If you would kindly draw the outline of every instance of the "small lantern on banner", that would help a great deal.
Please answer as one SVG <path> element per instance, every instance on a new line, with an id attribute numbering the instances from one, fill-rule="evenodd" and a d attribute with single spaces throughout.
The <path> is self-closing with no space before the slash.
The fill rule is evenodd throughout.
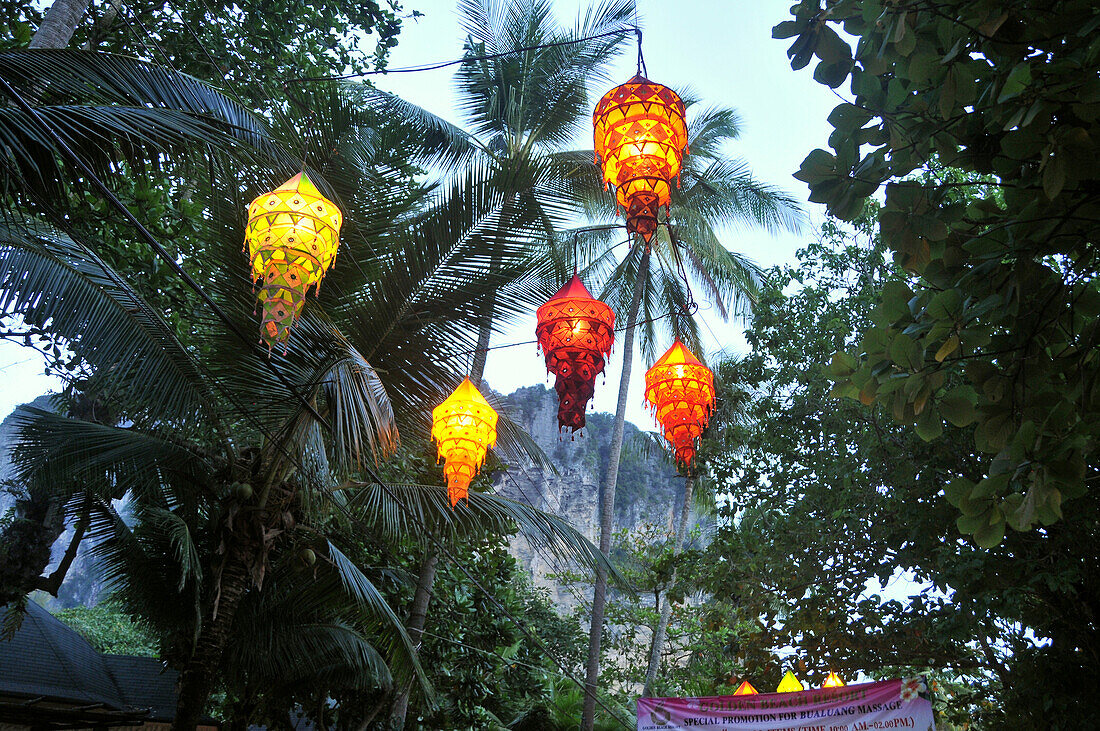
<path id="1" fill-rule="evenodd" d="M 782 693 L 803 691 L 804 687 L 802 684 L 793 673 L 793 671 L 788 670 L 782 679 L 777 689 L 777 692 Z"/>
<path id="2" fill-rule="evenodd" d="M 438 459 L 445 461 L 444 472 L 447 479 L 448 495 L 452 508 L 461 500 L 468 497 L 469 484 L 485 460 L 488 449 L 495 445 L 498 415 L 467 377 L 447 399 L 433 410 L 432 439 L 436 441 L 438 449 Z"/>
<path id="3" fill-rule="evenodd" d="M 261 283 L 259 298 L 262 310 L 261 339 L 270 349 L 277 344 L 287 342 L 290 330 L 300 313 L 310 285 L 318 289 L 321 281 L 333 263 L 338 249 L 342 214 L 333 202 L 324 197 L 305 174 L 301 172 L 277 188 L 256 198 L 249 206 L 246 233 L 246 248 L 250 258 L 252 278 Z"/>
<path id="4" fill-rule="evenodd" d="M 750 682 L 746 680 L 740 684 L 734 693 L 734 695 L 749 695 L 758 694 L 758 692 Z"/>
<path id="5" fill-rule="evenodd" d="M 671 443 L 677 460 L 687 466 L 691 465 L 696 451 L 695 442 L 707 424 L 715 402 L 713 375 L 678 339 L 669 349 L 645 374 L 645 399 L 650 406 L 658 423 L 664 428 L 665 438 Z"/>
<path id="6" fill-rule="evenodd" d="M 824 688 L 839 687 L 845 686 L 846 684 L 835 671 L 830 671 L 822 687 Z"/>
<path id="7" fill-rule="evenodd" d="M 617 202 L 625 214 L 627 232 L 640 235 L 648 243 L 657 229 L 659 212 L 670 205 L 672 180 L 679 182 L 683 156 L 687 151 L 688 139 L 684 104 L 678 95 L 667 87 L 650 81 L 640 74 L 606 93 L 596 106 L 593 116 L 596 163 L 602 163 L 603 180 L 606 185 L 615 187 Z"/>
<path id="8" fill-rule="evenodd" d="M 570 427 L 574 433 L 586 425 L 585 412 L 589 400 L 593 397 L 596 377 L 603 372 L 613 344 L 615 316 L 610 307 L 592 296 L 575 273 L 571 280 L 537 311 L 536 337 L 545 358 L 546 369 L 555 375 L 555 389 L 559 397 L 558 421 L 560 429 Z"/>

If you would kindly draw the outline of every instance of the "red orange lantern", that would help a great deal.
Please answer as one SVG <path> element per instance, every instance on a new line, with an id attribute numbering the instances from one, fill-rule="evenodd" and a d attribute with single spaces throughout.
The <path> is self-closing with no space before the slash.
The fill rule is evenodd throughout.
<path id="1" fill-rule="evenodd" d="M 846 684 L 835 671 L 830 671 L 822 687 L 824 688 L 841 687 L 845 686 Z"/>
<path id="2" fill-rule="evenodd" d="M 758 692 L 755 688 L 749 681 L 745 680 L 739 686 L 734 693 L 734 695 L 749 695 L 758 694 Z"/>
<path id="3" fill-rule="evenodd" d="M 645 374 L 646 389 L 645 398 L 653 411 L 657 421 L 664 429 L 665 438 L 672 444 L 677 460 L 686 465 L 691 465 L 695 454 L 695 442 L 706 426 L 714 406 L 714 385 L 712 372 L 695 357 L 678 339 L 669 349 Z"/>
<path id="4" fill-rule="evenodd" d="M 301 172 L 277 188 L 254 199 L 249 207 L 245 242 L 251 265 L 252 279 L 261 282 L 259 297 L 262 310 L 261 338 L 269 347 L 286 342 L 291 328 L 299 316 L 310 286 L 319 289 L 321 281 L 333 263 L 338 249 L 342 214 L 335 204 L 323 196 L 305 174 Z"/>
<path id="5" fill-rule="evenodd" d="M 445 460 L 444 473 L 447 479 L 448 495 L 452 508 L 461 500 L 468 497 L 469 484 L 484 462 L 488 449 L 495 445 L 498 415 L 467 377 L 447 399 L 433 410 L 432 439 L 436 441 L 438 449 L 438 460 Z"/>
<path id="6" fill-rule="evenodd" d="M 667 87 L 650 81 L 640 74 L 611 90 L 597 104 L 593 116 L 596 163 L 602 165 L 604 184 L 615 187 L 617 202 L 624 213 L 628 232 L 639 234 L 648 243 L 657 229 L 659 210 L 670 205 L 672 180 L 679 182 L 683 156 L 687 151 L 688 141 L 684 104 L 678 95 Z"/>
<path id="7" fill-rule="evenodd" d="M 548 371 L 555 374 L 555 389 L 559 397 L 558 424 L 559 430 L 567 426 L 575 432 L 586 425 L 585 410 L 594 393 L 595 379 L 603 370 L 613 344 L 615 316 L 610 306 L 592 297 L 576 273 L 571 280 L 548 301 L 537 310 L 536 334 Z"/>

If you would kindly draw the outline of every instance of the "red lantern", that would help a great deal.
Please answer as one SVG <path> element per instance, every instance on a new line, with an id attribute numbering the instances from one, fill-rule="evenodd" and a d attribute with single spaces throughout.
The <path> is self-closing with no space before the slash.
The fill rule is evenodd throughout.
<path id="1" fill-rule="evenodd" d="M 688 141 L 684 104 L 677 94 L 667 87 L 650 81 L 640 74 L 606 93 L 596 106 L 593 116 L 596 163 L 602 162 L 604 184 L 615 187 L 617 201 L 624 213 L 628 232 L 640 234 L 647 243 L 657 229 L 659 210 L 669 206 L 672 180 L 679 180 L 683 156 L 687 149 Z"/>
<path id="2" fill-rule="evenodd" d="M 712 372 L 695 357 L 678 339 L 672 346 L 645 374 L 646 389 L 645 398 L 660 425 L 664 427 L 666 438 L 673 447 L 677 461 L 690 466 L 695 454 L 695 441 L 706 426 L 714 406 L 714 385 Z"/>
<path id="3" fill-rule="evenodd" d="M 608 305 L 593 297 L 575 273 L 571 280 L 537 311 L 536 335 L 548 370 L 556 375 L 555 388 L 559 396 L 558 429 L 569 427 L 575 432 L 585 426 L 585 410 L 594 393 L 595 378 L 603 371 L 614 340 L 615 314 Z"/>

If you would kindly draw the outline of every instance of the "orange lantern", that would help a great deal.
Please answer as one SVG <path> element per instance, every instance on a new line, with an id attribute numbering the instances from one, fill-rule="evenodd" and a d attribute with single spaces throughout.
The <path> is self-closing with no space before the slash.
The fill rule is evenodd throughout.
<path id="1" fill-rule="evenodd" d="M 822 687 L 824 688 L 839 687 L 845 686 L 846 684 L 835 671 L 830 671 Z"/>
<path id="2" fill-rule="evenodd" d="M 437 443 L 439 460 L 445 460 L 444 473 L 447 477 L 448 497 L 453 508 L 463 498 L 468 498 L 469 484 L 485 460 L 488 449 L 495 444 L 498 415 L 467 377 L 442 404 L 433 409 L 432 439 Z"/>
<path id="3" fill-rule="evenodd" d="M 677 461 L 690 466 L 695 454 L 695 439 L 700 436 L 707 424 L 714 405 L 714 385 L 712 372 L 697 359 L 680 341 L 676 341 L 670 348 L 645 374 L 646 389 L 645 398 L 653 411 L 658 423 L 664 427 L 666 439 L 672 444 Z"/>
<path id="4" fill-rule="evenodd" d="M 679 182 L 683 156 L 687 152 L 688 140 L 684 104 L 675 92 L 638 74 L 626 83 L 610 90 L 596 106 L 593 117 L 596 164 L 602 163 L 604 184 L 615 187 L 618 204 L 624 212 L 628 232 L 639 234 L 648 243 L 657 229 L 659 211 L 664 206 L 666 213 L 671 201 L 671 184 L 674 179 Z"/>
<path id="5" fill-rule="evenodd" d="M 275 344 L 287 342 L 291 328 L 301 312 L 309 286 L 319 287 L 322 279 L 332 265 L 338 249 L 342 214 L 333 202 L 324 197 L 305 174 L 301 172 L 277 188 L 256 198 L 249 206 L 246 234 L 246 248 L 250 258 L 252 279 L 261 282 L 259 297 L 262 309 L 261 339 L 271 349 Z"/>
<path id="6" fill-rule="evenodd" d="M 585 410 L 594 393 L 595 379 L 603 371 L 614 340 L 615 314 L 608 305 L 592 297 L 575 272 L 571 280 L 537 311 L 536 334 L 548 371 L 555 374 L 555 389 L 559 397 L 558 421 L 560 430 L 566 426 L 575 432 L 586 425 Z"/>
<path id="7" fill-rule="evenodd" d="M 753 685 L 746 680 L 741 683 L 734 693 L 734 695 L 747 695 L 758 694 L 758 692 Z"/>

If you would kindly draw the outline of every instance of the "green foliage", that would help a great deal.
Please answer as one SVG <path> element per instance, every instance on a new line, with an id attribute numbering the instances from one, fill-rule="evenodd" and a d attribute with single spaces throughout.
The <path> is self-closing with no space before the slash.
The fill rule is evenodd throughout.
<path id="1" fill-rule="evenodd" d="M 157 644 L 153 635 L 147 627 L 124 612 L 118 603 L 109 598 L 91 607 L 79 606 L 57 612 L 55 616 L 80 634 L 98 652 L 105 654 L 149 656 L 153 657 L 157 656 Z"/>
<path id="2" fill-rule="evenodd" d="M 727 486 L 733 499 L 702 562 L 698 586 L 735 608 L 722 619 L 745 623 L 726 648 L 731 670 L 762 688 L 776 684 L 786 666 L 816 685 L 830 669 L 849 679 L 861 672 L 875 678 L 922 672 L 932 674 L 941 719 L 990 729 L 1012 727 L 1081 728 L 1095 722 L 1095 714 L 1066 678 L 1096 675 L 1096 582 L 1100 572 L 1096 498 L 1087 494 L 1076 503 L 1081 518 L 1029 532 L 1011 532 L 993 549 L 978 549 L 962 539 L 951 500 L 956 478 L 977 480 L 987 466 L 986 457 L 973 448 L 967 427 L 943 424 L 943 437 L 930 443 L 895 418 L 887 402 L 836 398 L 837 381 L 861 366 L 848 352 L 896 295 L 911 285 L 907 272 L 892 264 L 875 233 L 876 206 L 871 205 L 854 221 L 855 231 L 827 221 L 821 239 L 799 252 L 799 266 L 774 269 L 747 337 L 753 351 L 739 364 L 718 366 L 719 376 L 736 367 L 737 377 L 720 377 L 718 382 L 748 384 L 747 422 L 733 433 L 739 447 L 711 459 L 715 480 Z M 966 389 L 962 375 L 947 374 L 943 390 Z M 965 406 L 952 413 L 965 423 Z"/>
<path id="3" fill-rule="evenodd" d="M 796 69 L 818 57 L 814 78 L 836 88 L 850 79 L 851 103 L 840 104 L 830 116 L 832 151 L 813 150 L 796 176 L 808 183 L 812 201 L 825 203 L 833 214 L 848 221 L 861 214 L 864 198 L 888 183 L 879 222 L 883 241 L 909 277 L 883 293 L 881 305 L 859 343 L 846 344 L 859 359 L 834 372 L 837 394 L 884 405 L 898 422 L 912 425 L 921 438 L 939 445 L 965 438 L 984 459 L 982 472 L 954 484 L 948 495 L 961 514 L 957 524 L 982 548 L 999 545 L 1008 526 L 1019 531 L 1055 524 L 1072 501 L 1082 499 L 1094 474 L 1100 409 L 1097 384 L 1100 299 L 1094 238 L 1100 216 L 1096 193 L 1100 134 L 1100 34 L 1095 5 L 1084 0 L 991 2 L 960 0 L 932 4 L 922 1 L 841 0 L 826 5 L 807 0 L 792 7 L 795 18 L 775 26 L 774 37 L 795 39 L 788 52 Z M 854 51 L 833 26 L 857 38 Z M 953 438 L 943 421 L 967 430 Z"/>

